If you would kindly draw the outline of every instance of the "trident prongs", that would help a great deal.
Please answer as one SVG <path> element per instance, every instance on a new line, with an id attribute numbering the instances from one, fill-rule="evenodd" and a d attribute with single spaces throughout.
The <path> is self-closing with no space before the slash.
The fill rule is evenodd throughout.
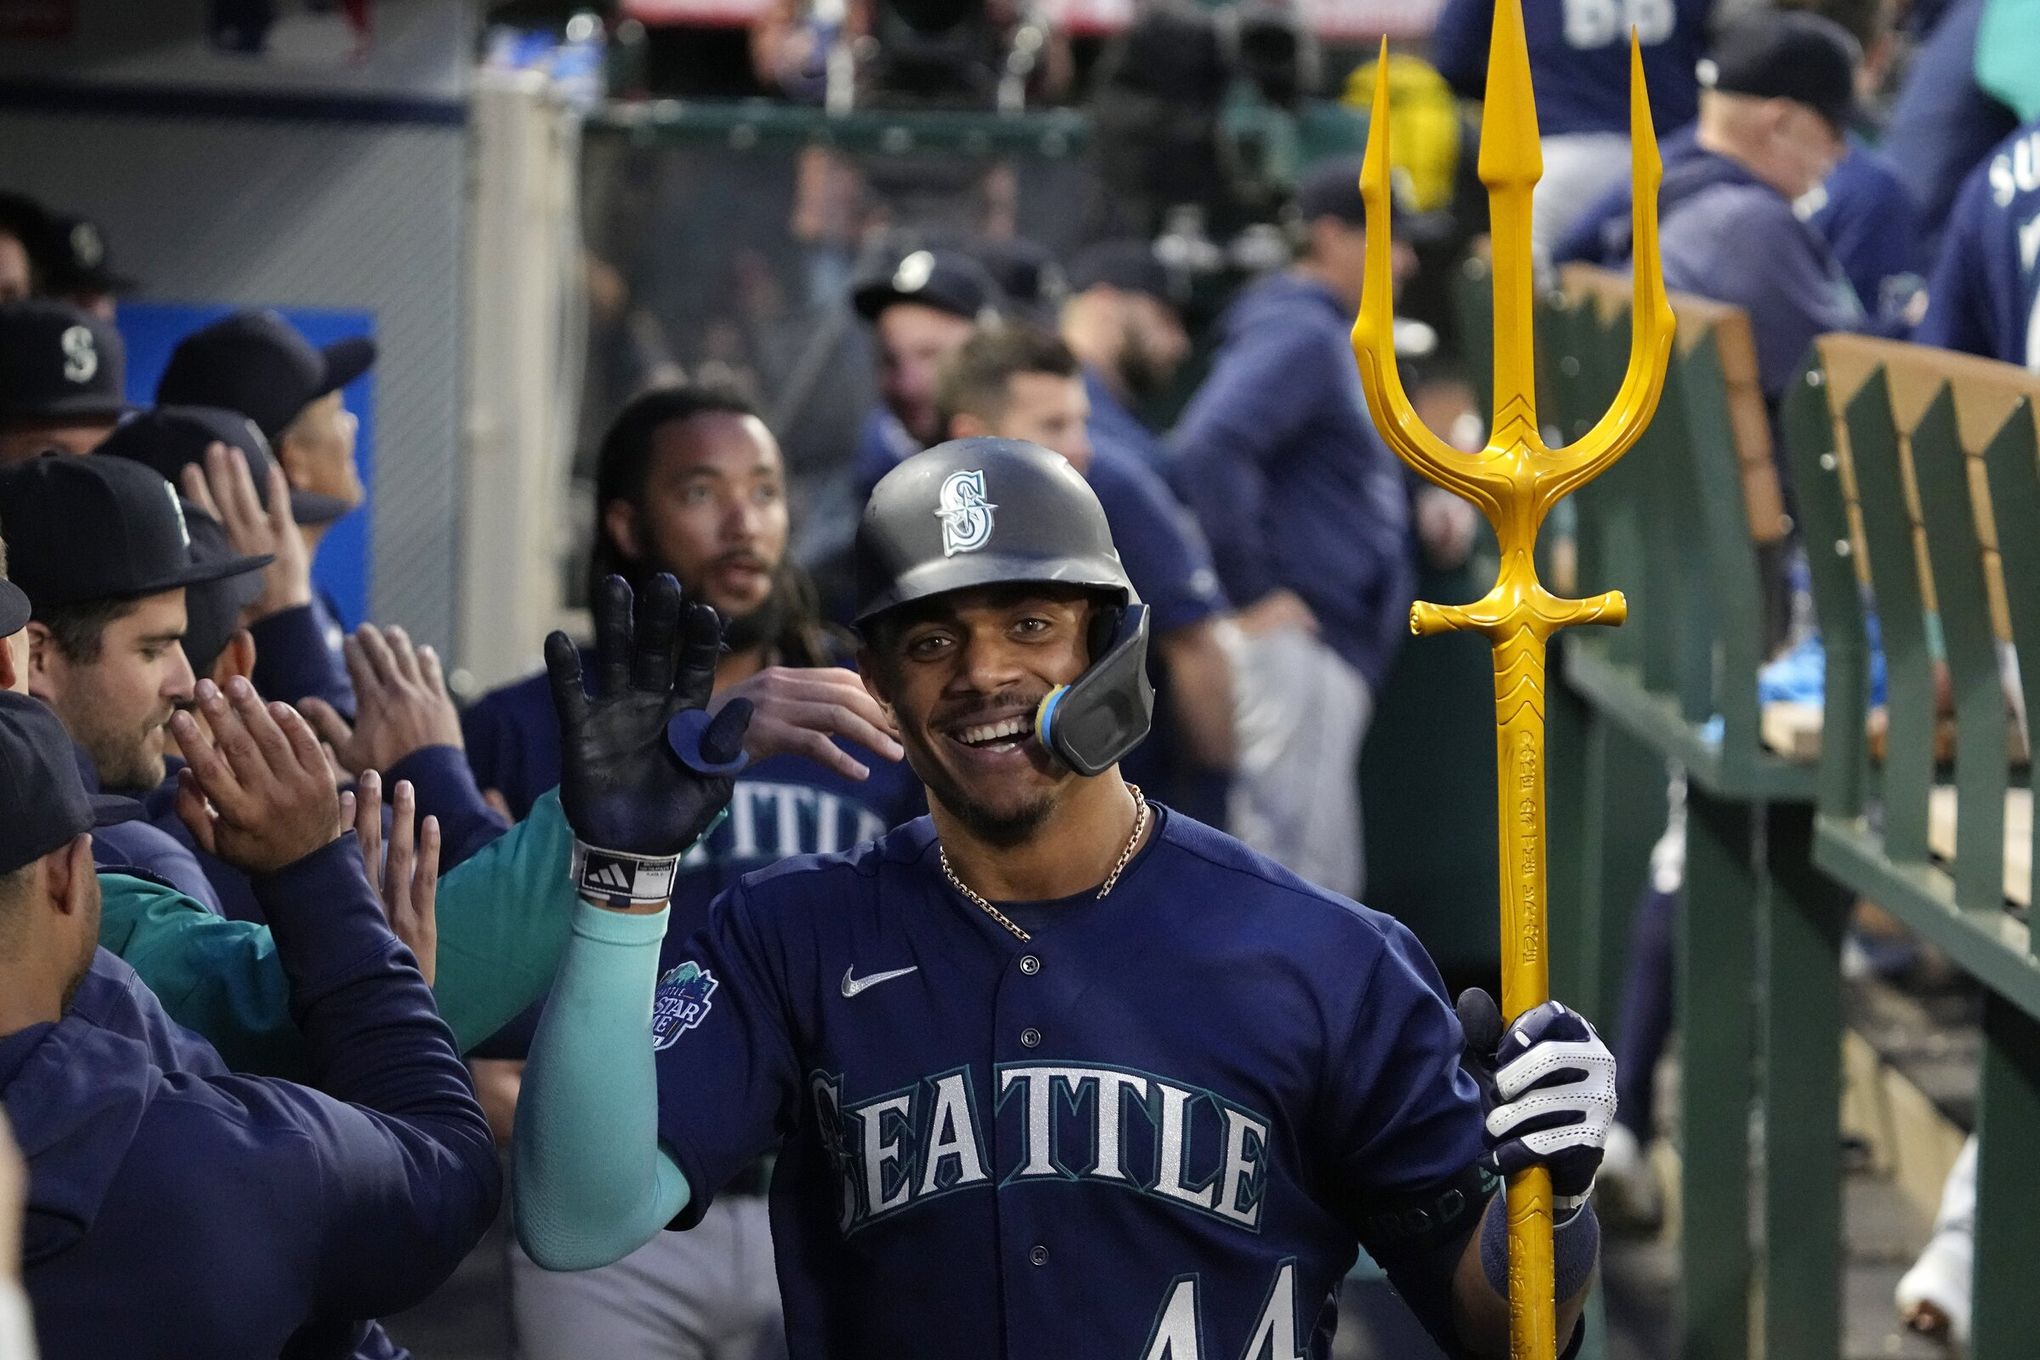
<path id="1" fill-rule="evenodd" d="M 1475 455 L 1453 449 L 1424 426 L 1403 388 L 1394 353 L 1386 64 L 1378 66 L 1361 188 L 1368 216 L 1367 265 L 1361 307 L 1352 335 L 1360 377 L 1377 424 L 1390 447 L 1423 477 L 1474 502 L 1494 528 L 1504 557 L 1496 592 L 1539 601 L 1533 617 L 1521 617 L 1498 598 L 1494 610 L 1471 605 L 1445 614 L 1423 610 L 1412 625 L 1421 634 L 1441 629 L 1510 630 L 1526 624 L 1548 632 L 1576 623 L 1621 621 L 1605 602 L 1567 602 L 1546 594 L 1535 580 L 1532 551 L 1537 531 L 1552 506 L 1625 454 L 1647 426 L 1660 396 L 1675 325 L 1660 274 L 1656 194 L 1662 174 L 1642 72 L 1640 46 L 1631 35 L 1634 278 L 1632 345 L 1627 370 L 1614 404 L 1578 442 L 1553 451 L 1543 443 L 1536 416 L 1533 269 L 1530 236 L 1531 193 L 1543 170 L 1518 0 L 1499 0 L 1493 32 L 1479 171 L 1490 195 L 1494 310 L 1494 408 L 1488 445 Z"/>
<path id="2" fill-rule="evenodd" d="M 1393 345 L 1386 43 L 1378 70 L 1361 184 L 1368 231 L 1363 297 L 1351 338 L 1359 373 L 1376 424 L 1391 448 L 1425 478 L 1474 502 L 1494 528 L 1503 555 L 1495 584 L 1483 598 L 1461 607 L 1415 603 L 1410 622 L 1415 634 L 1478 631 L 1492 644 L 1500 803 L 1496 824 L 1502 933 L 1502 1010 L 1511 1020 L 1548 999 L 1549 939 L 1546 921 L 1544 750 L 1545 649 L 1549 636 L 1567 625 L 1623 622 L 1627 603 L 1618 591 L 1579 601 L 1555 597 L 1538 582 L 1534 561 L 1535 538 L 1551 506 L 1622 457 L 1647 427 L 1661 395 L 1674 326 L 1660 271 L 1656 199 L 1661 175 L 1636 36 L 1630 35 L 1634 268 L 1633 335 L 1627 371 L 1613 406 L 1574 444 L 1554 451 L 1543 444 L 1537 420 L 1531 201 L 1542 167 L 1520 0 L 1496 0 L 1478 170 L 1491 198 L 1495 406 L 1489 441 L 1479 454 L 1454 450 L 1425 427 L 1401 385 Z M 1512 1360 L 1550 1360 L 1556 1353 L 1550 1174 L 1535 1166 L 1508 1181 L 1509 1301 Z"/>

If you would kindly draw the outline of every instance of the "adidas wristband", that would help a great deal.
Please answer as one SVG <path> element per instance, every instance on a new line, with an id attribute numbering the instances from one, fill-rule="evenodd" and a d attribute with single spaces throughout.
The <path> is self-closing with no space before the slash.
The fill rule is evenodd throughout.
<path id="1" fill-rule="evenodd" d="M 575 840 L 571 863 L 571 876 L 579 895 L 595 903 L 617 909 L 661 903 L 670 899 L 680 856 L 643 856 L 594 848 Z"/>
<path id="2" fill-rule="evenodd" d="M 570 865 L 570 876 L 579 895 L 598 905 L 619 910 L 669 901 L 681 856 L 647 856 L 593 847 L 575 837 Z M 720 809 L 695 841 L 697 845 L 706 840 L 729 814 L 726 806 Z"/>

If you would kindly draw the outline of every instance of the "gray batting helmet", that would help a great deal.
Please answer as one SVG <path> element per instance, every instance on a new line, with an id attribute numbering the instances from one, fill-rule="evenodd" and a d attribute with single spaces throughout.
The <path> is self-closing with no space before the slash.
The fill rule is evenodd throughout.
<path id="1" fill-rule="evenodd" d="M 879 481 L 866 506 L 856 543 L 857 623 L 861 630 L 891 609 L 953 591 L 1000 584 L 1056 584 L 1085 588 L 1106 595 L 1114 607 L 1094 615 L 1090 666 L 1078 680 L 1046 697 L 1036 718 L 1037 733 L 1042 742 L 1085 776 L 1101 773 L 1142 739 L 1151 725 L 1153 693 L 1145 666 L 1149 620 L 1112 542 L 1106 515 L 1088 483 L 1062 456 L 1032 443 L 980 436 L 947 442 L 905 460 Z"/>

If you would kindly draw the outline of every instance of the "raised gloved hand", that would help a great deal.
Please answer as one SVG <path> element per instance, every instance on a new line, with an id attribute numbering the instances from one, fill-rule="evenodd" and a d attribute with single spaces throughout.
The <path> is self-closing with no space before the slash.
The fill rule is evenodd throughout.
<path id="1" fill-rule="evenodd" d="M 597 695 L 584 688 L 579 654 L 564 632 L 549 635 L 544 652 L 562 735 L 561 805 L 577 841 L 574 863 L 577 888 L 590 900 L 612 908 L 656 908 L 669 898 L 677 860 L 711 827 L 732 796 L 731 769 L 740 761 L 751 706 L 741 701 L 729 703 L 707 724 L 686 715 L 703 709 L 712 691 L 722 632 L 715 612 L 705 604 L 684 602 L 675 579 L 663 574 L 655 579 L 633 618 L 634 593 L 621 577 L 608 577 L 598 590 L 595 613 Z M 683 761 L 668 734 L 669 726 L 690 732 L 690 761 Z"/>
<path id="2" fill-rule="evenodd" d="M 1487 1110 L 1485 1127 L 1489 1169 L 1505 1177 L 1538 1164 L 1551 1172 L 1556 1210 L 1561 1214 L 1578 1207 L 1590 1193 L 1616 1109 L 1615 1059 L 1586 1018 L 1557 1001 L 1549 1001 L 1526 1012 L 1504 1031 L 1495 999 L 1477 987 L 1461 994 L 1456 1007 L 1466 1041 L 1466 1065 L 1481 1085 Z"/>

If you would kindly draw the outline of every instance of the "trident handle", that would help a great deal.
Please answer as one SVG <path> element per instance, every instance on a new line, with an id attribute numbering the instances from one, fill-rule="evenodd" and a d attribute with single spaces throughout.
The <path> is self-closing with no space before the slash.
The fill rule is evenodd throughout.
<path id="1" fill-rule="evenodd" d="M 1459 607 L 1417 602 L 1410 618 L 1416 635 L 1468 630 L 1485 635 L 1493 648 L 1499 804 L 1497 820 L 1503 1016 L 1510 1021 L 1549 998 L 1549 944 L 1546 916 L 1545 743 L 1546 643 L 1566 625 L 1623 623 L 1627 604 L 1617 591 L 1581 601 L 1553 597 L 1538 580 L 1534 563 L 1536 535 L 1551 507 L 1627 453 L 1648 425 L 1661 395 L 1674 325 L 1660 270 L 1656 198 L 1661 172 L 1636 37 L 1632 32 L 1631 89 L 1634 267 L 1633 334 L 1627 371 L 1613 406 L 1576 444 L 1554 451 L 1543 444 L 1536 417 L 1531 197 L 1542 168 L 1520 0 L 1496 0 L 1478 170 L 1491 202 L 1494 308 L 1494 408 L 1489 443 L 1476 455 L 1452 449 L 1424 426 L 1401 384 L 1393 347 L 1386 42 L 1377 74 L 1361 186 L 1367 214 L 1367 270 L 1360 312 L 1352 333 L 1356 362 L 1373 417 L 1390 447 L 1418 473 L 1475 503 L 1492 525 L 1503 553 L 1495 585 L 1482 599 Z M 1550 1174 L 1535 1167 L 1510 1179 L 1507 1188 L 1511 1360 L 1552 1360 L 1557 1351 Z"/>

